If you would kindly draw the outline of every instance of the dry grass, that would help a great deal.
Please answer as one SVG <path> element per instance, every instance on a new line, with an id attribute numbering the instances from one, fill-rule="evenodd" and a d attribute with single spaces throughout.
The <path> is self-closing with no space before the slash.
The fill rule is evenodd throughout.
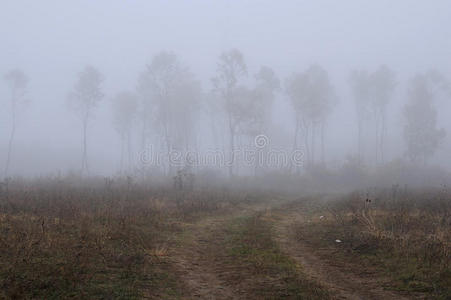
<path id="1" fill-rule="evenodd" d="M 246 299 L 329 299 L 330 297 L 326 289 L 316 282 L 305 276 L 300 267 L 293 259 L 282 252 L 274 237 L 273 219 L 263 211 L 253 215 L 236 218 L 230 221 L 228 225 L 222 232 L 225 240 L 222 249 L 216 249 L 217 253 L 223 252 L 218 262 L 229 268 L 233 268 L 233 272 L 225 275 L 229 283 L 246 294 Z"/>
<path id="2" fill-rule="evenodd" d="M 393 189 L 374 191 L 370 193 L 355 193 L 342 199 L 325 203 L 316 207 L 310 216 L 308 224 L 298 225 L 297 232 L 299 238 L 308 238 L 319 247 L 327 247 L 339 250 L 338 254 L 343 260 L 351 261 L 369 270 L 377 269 L 379 273 L 383 273 L 392 278 L 394 282 L 392 287 L 406 292 L 417 292 L 444 299 L 451 296 L 451 194 L 443 190 L 404 191 L 400 193 L 394 193 Z M 337 244 L 336 239 L 342 240 Z"/>
<path id="3" fill-rule="evenodd" d="M 94 178 L 88 181 L 49 179 L 30 182 L 17 180 L 10 182 L 0 197 L 0 298 L 138 298 L 145 294 L 150 297 L 176 297 L 184 289 L 174 276 L 171 267 L 164 258 L 174 242 L 174 235 L 180 231 L 183 223 L 201 216 L 225 210 L 232 197 L 228 192 L 203 191 L 184 192 L 161 188 L 153 190 L 141 184 L 133 184 L 128 180 L 104 180 Z"/>
<path id="4" fill-rule="evenodd" d="M 186 254 L 197 253 L 202 265 L 230 287 L 259 298 L 323 298 L 328 296 L 328 292 L 316 283 L 306 278 L 295 261 L 280 250 L 274 235 L 274 217 L 258 207 L 276 204 L 264 201 L 274 197 L 257 193 L 231 192 L 226 189 L 182 191 L 165 188 L 151 188 L 143 183 L 134 183 L 129 179 L 87 179 L 67 178 L 29 181 L 13 180 L 0 193 L 0 298 L 41 298 L 50 299 L 71 298 L 80 299 L 181 298 L 190 292 L 169 256 L 177 250 Z M 355 268 L 372 270 L 393 279 L 391 287 L 410 293 L 420 293 L 437 298 L 450 297 L 451 275 L 450 267 L 451 233 L 451 194 L 444 190 L 402 191 L 392 189 L 358 193 L 334 201 L 318 202 L 316 198 L 303 202 L 300 212 L 305 215 L 305 222 L 294 227 L 296 235 L 317 247 L 331 249 L 329 259 L 355 264 Z M 186 233 L 207 218 L 220 223 L 210 234 L 207 229 L 198 231 L 206 236 L 196 237 L 195 249 L 179 249 L 187 246 L 183 239 Z M 245 207 L 252 207 L 260 212 L 235 216 Z"/>

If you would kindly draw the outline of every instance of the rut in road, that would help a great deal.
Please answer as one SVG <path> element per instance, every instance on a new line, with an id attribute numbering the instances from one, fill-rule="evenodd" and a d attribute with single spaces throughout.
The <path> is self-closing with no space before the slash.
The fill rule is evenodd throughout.
<path id="1" fill-rule="evenodd" d="M 217 249 L 225 244 L 224 235 L 220 234 L 230 221 L 241 216 L 249 216 L 263 209 L 260 207 L 250 207 L 243 210 L 225 215 L 207 217 L 194 224 L 187 225 L 184 235 L 178 246 L 172 249 L 169 254 L 171 261 L 177 270 L 177 274 L 187 287 L 186 295 L 182 295 L 187 299 L 248 299 L 253 296 L 247 294 L 236 285 L 231 285 L 227 278 L 233 277 L 233 272 L 238 270 L 217 262 L 222 260 L 217 257 L 220 253 L 213 253 L 212 249 Z M 303 242 L 295 239 L 291 231 L 295 223 L 302 222 L 304 217 L 301 213 L 278 209 L 274 213 L 274 238 L 280 247 L 281 251 L 294 260 L 300 265 L 300 271 L 309 278 L 327 289 L 332 297 L 336 299 L 407 299 L 402 295 L 382 289 L 381 279 L 357 269 L 356 266 L 348 265 L 344 268 L 327 261 L 317 254 L 317 250 Z"/>
<path id="2" fill-rule="evenodd" d="M 250 215 L 263 208 L 258 205 L 243 207 L 225 215 L 213 216 L 205 218 L 196 223 L 188 225 L 185 231 L 185 235 L 179 245 L 173 249 L 169 255 L 177 271 L 180 278 L 187 287 L 189 295 L 183 295 L 188 299 L 196 298 L 205 299 L 247 299 L 237 287 L 230 286 L 225 279 L 234 271 L 223 265 L 217 263 L 217 259 L 218 253 L 213 253 L 214 249 L 218 249 L 224 245 L 224 235 L 220 234 L 230 221 L 235 218 L 242 216 Z"/>
<path id="3" fill-rule="evenodd" d="M 294 239 L 293 235 L 291 231 L 295 223 L 301 222 L 305 219 L 302 214 L 294 212 L 280 211 L 278 221 L 275 225 L 275 233 L 276 239 L 280 246 L 282 251 L 297 261 L 302 267 L 303 272 L 319 283 L 327 288 L 332 296 L 337 299 L 407 299 L 402 295 L 389 291 L 383 289 L 380 283 L 381 278 L 373 277 L 374 274 L 370 274 L 366 273 L 362 270 L 357 270 L 355 266 L 350 265 L 343 269 L 342 266 L 336 266 L 321 258 L 317 253 L 320 249 L 313 249 L 301 241 Z"/>
<path id="4" fill-rule="evenodd" d="M 183 282 L 187 288 L 186 295 L 182 295 L 187 299 L 199 298 L 200 299 L 249 299 L 250 295 L 246 295 L 246 292 L 239 286 L 230 284 L 227 279 L 234 276 L 236 269 L 231 266 L 224 263 L 220 256 L 225 254 L 216 252 L 215 249 L 221 249 L 225 244 L 225 239 L 224 230 L 232 219 L 246 216 L 250 216 L 259 211 L 268 209 L 268 205 L 260 203 L 258 204 L 241 206 L 226 214 L 204 218 L 193 224 L 189 224 L 185 229 L 185 233 L 177 247 L 173 248 L 168 255 L 177 272 L 179 277 Z"/>

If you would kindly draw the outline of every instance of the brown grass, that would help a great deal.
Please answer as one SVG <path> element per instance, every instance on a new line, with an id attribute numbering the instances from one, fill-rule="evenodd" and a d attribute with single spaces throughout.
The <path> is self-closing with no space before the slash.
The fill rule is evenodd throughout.
<path id="1" fill-rule="evenodd" d="M 339 250 L 338 257 L 361 266 L 362 269 L 376 270 L 391 277 L 394 282 L 391 287 L 405 292 L 422 293 L 444 299 L 451 296 L 451 194 L 441 190 L 406 191 L 400 195 L 393 195 L 392 191 L 381 190 L 373 193 L 355 193 L 342 199 L 321 204 L 311 211 L 308 224 L 298 224 L 297 233 L 299 238 L 308 239 L 318 247 L 323 247 Z M 339 238 L 341 243 L 334 242 Z"/>
<path id="2" fill-rule="evenodd" d="M 144 295 L 152 298 L 175 297 L 184 289 L 174 276 L 171 265 L 164 259 L 183 223 L 207 214 L 212 214 L 227 208 L 232 197 L 228 192 L 202 191 L 184 192 L 161 188 L 151 189 L 142 184 L 134 184 L 120 179 L 115 182 L 93 179 L 86 181 L 52 179 L 29 182 L 17 180 L 9 183 L 8 190 L 0 194 L 0 298 L 138 298 Z"/>
<path id="3" fill-rule="evenodd" d="M 216 258 L 216 264 L 222 264 L 224 269 L 229 269 L 229 272 L 223 275 L 229 284 L 239 290 L 245 295 L 244 299 L 330 299 L 328 291 L 318 283 L 306 277 L 301 268 L 293 259 L 282 252 L 274 236 L 273 219 L 266 211 L 261 211 L 252 215 L 238 217 L 231 220 L 217 235 L 223 235 L 224 241 L 221 248 L 214 250 L 218 254 Z"/>

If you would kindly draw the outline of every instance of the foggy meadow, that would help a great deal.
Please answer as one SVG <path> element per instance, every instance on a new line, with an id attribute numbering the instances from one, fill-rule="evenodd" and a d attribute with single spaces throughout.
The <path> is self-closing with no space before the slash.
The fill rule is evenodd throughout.
<path id="1" fill-rule="evenodd" d="M 451 59 L 451 5 L 445 1 L 426 2 L 410 1 L 363 3 L 356 1 L 287 1 L 280 3 L 269 1 L 70 1 L 45 1 L 3 1 L 0 5 L 0 76 L 0 294 L 2 298 L 151 299 L 448 299 L 451 295 L 450 243 L 451 237 Z"/>

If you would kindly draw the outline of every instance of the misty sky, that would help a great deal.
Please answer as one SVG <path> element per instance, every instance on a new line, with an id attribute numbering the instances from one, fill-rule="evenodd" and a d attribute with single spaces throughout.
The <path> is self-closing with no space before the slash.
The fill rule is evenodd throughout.
<path id="1" fill-rule="evenodd" d="M 107 77 L 104 85 L 106 97 L 96 112 L 96 118 L 91 125 L 90 156 L 98 170 L 110 171 L 115 169 L 118 143 L 116 134 L 111 127 L 109 98 L 120 90 L 135 90 L 138 75 L 154 55 L 162 50 L 173 51 L 200 78 L 204 92 L 211 89 L 210 79 L 215 73 L 217 57 L 224 49 L 237 48 L 243 52 L 251 75 L 263 64 L 272 67 L 283 82 L 292 72 L 305 70 L 311 63 L 319 63 L 328 71 L 339 98 L 339 105 L 330 123 L 336 124 L 329 134 L 328 145 L 341 155 L 352 150 L 355 122 L 355 115 L 347 81 L 349 70 L 356 68 L 374 69 L 381 64 L 386 64 L 396 71 L 398 86 L 393 107 L 401 107 L 405 101 L 405 83 L 413 74 L 435 67 L 451 79 L 451 1 L 392 1 L 157 1 L 79 0 L 75 1 L 47 0 L 0 0 L 0 73 L 4 74 L 11 68 L 22 68 L 31 79 L 28 96 L 31 104 L 20 117 L 15 146 L 16 152 L 12 169 L 17 173 L 33 169 L 29 173 L 37 174 L 78 167 L 81 135 L 79 120 L 66 106 L 67 95 L 73 86 L 78 72 L 87 64 L 95 65 Z M 0 152 L 2 165 L 9 129 L 9 114 L 8 91 L 3 81 L 0 85 L 0 100 L 3 108 L 0 112 Z M 275 122 L 290 131 L 291 122 L 286 118 L 289 108 L 281 92 L 280 103 L 275 112 Z M 400 133 L 399 108 L 390 113 L 390 126 L 396 130 L 389 133 L 389 141 L 398 142 Z M 443 103 L 445 109 L 440 112 L 441 125 L 451 129 L 451 122 L 444 119 L 450 111 L 449 104 Z M 448 141 L 439 154 L 450 162 Z M 393 155 L 403 152 L 399 145 L 387 150 Z M 333 134 L 348 130 L 353 133 L 345 135 Z"/>

